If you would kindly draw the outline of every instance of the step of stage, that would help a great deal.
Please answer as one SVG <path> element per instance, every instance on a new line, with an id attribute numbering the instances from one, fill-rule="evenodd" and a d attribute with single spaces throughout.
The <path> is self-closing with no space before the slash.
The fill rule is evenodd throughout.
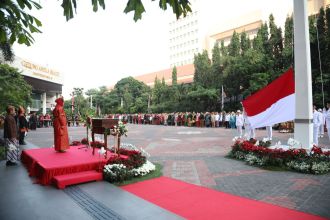
<path id="1" fill-rule="evenodd" d="M 53 177 L 53 180 L 59 189 L 64 189 L 66 186 L 76 184 L 94 181 L 99 181 L 103 179 L 103 175 L 102 172 L 98 172 L 94 170 L 90 170 L 92 171 L 87 171 L 74 173 L 56 176 Z"/>

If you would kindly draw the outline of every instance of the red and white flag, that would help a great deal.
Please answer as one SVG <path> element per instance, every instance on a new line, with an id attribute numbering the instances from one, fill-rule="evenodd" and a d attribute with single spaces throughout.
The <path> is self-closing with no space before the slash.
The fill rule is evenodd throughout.
<path id="1" fill-rule="evenodd" d="M 294 73 L 292 67 L 290 69 L 268 85 L 247 98 L 242 102 L 247 118 L 250 123 L 252 128 L 256 128 L 275 125 L 273 124 L 289 121 L 295 119 L 295 92 Z"/>

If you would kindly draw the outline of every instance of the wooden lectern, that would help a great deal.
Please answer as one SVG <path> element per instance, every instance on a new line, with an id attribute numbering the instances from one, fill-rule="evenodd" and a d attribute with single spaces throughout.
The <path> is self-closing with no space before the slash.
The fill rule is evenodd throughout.
<path id="1" fill-rule="evenodd" d="M 109 129 L 116 125 L 118 125 L 118 119 L 97 118 L 93 118 L 92 121 L 92 140 L 94 143 L 94 134 L 104 134 L 104 139 L 105 149 L 107 150 L 107 135 L 105 132 L 105 131 L 108 127 Z M 93 156 L 95 152 L 95 146 L 93 146 Z M 106 151 L 106 155 L 107 155 L 107 151 Z"/>

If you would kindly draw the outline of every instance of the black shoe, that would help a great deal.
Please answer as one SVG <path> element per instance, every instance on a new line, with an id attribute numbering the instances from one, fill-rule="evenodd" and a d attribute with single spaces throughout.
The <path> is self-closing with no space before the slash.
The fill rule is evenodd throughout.
<path id="1" fill-rule="evenodd" d="M 17 164 L 17 163 L 9 161 L 7 161 L 6 164 L 6 166 L 16 166 Z"/>

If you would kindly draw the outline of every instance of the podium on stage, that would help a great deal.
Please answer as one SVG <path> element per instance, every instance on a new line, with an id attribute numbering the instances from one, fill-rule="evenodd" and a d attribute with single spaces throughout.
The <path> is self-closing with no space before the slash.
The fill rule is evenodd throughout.
<path id="1" fill-rule="evenodd" d="M 114 127 L 112 126 L 117 126 L 119 121 L 119 119 L 100 118 L 92 118 L 91 128 L 92 134 L 92 140 L 94 143 L 94 134 L 104 134 L 104 139 L 105 149 L 107 149 L 107 135 L 106 129 L 110 129 Z M 93 156 L 95 152 L 95 146 L 93 146 Z M 107 152 L 106 153 L 107 155 Z"/>

